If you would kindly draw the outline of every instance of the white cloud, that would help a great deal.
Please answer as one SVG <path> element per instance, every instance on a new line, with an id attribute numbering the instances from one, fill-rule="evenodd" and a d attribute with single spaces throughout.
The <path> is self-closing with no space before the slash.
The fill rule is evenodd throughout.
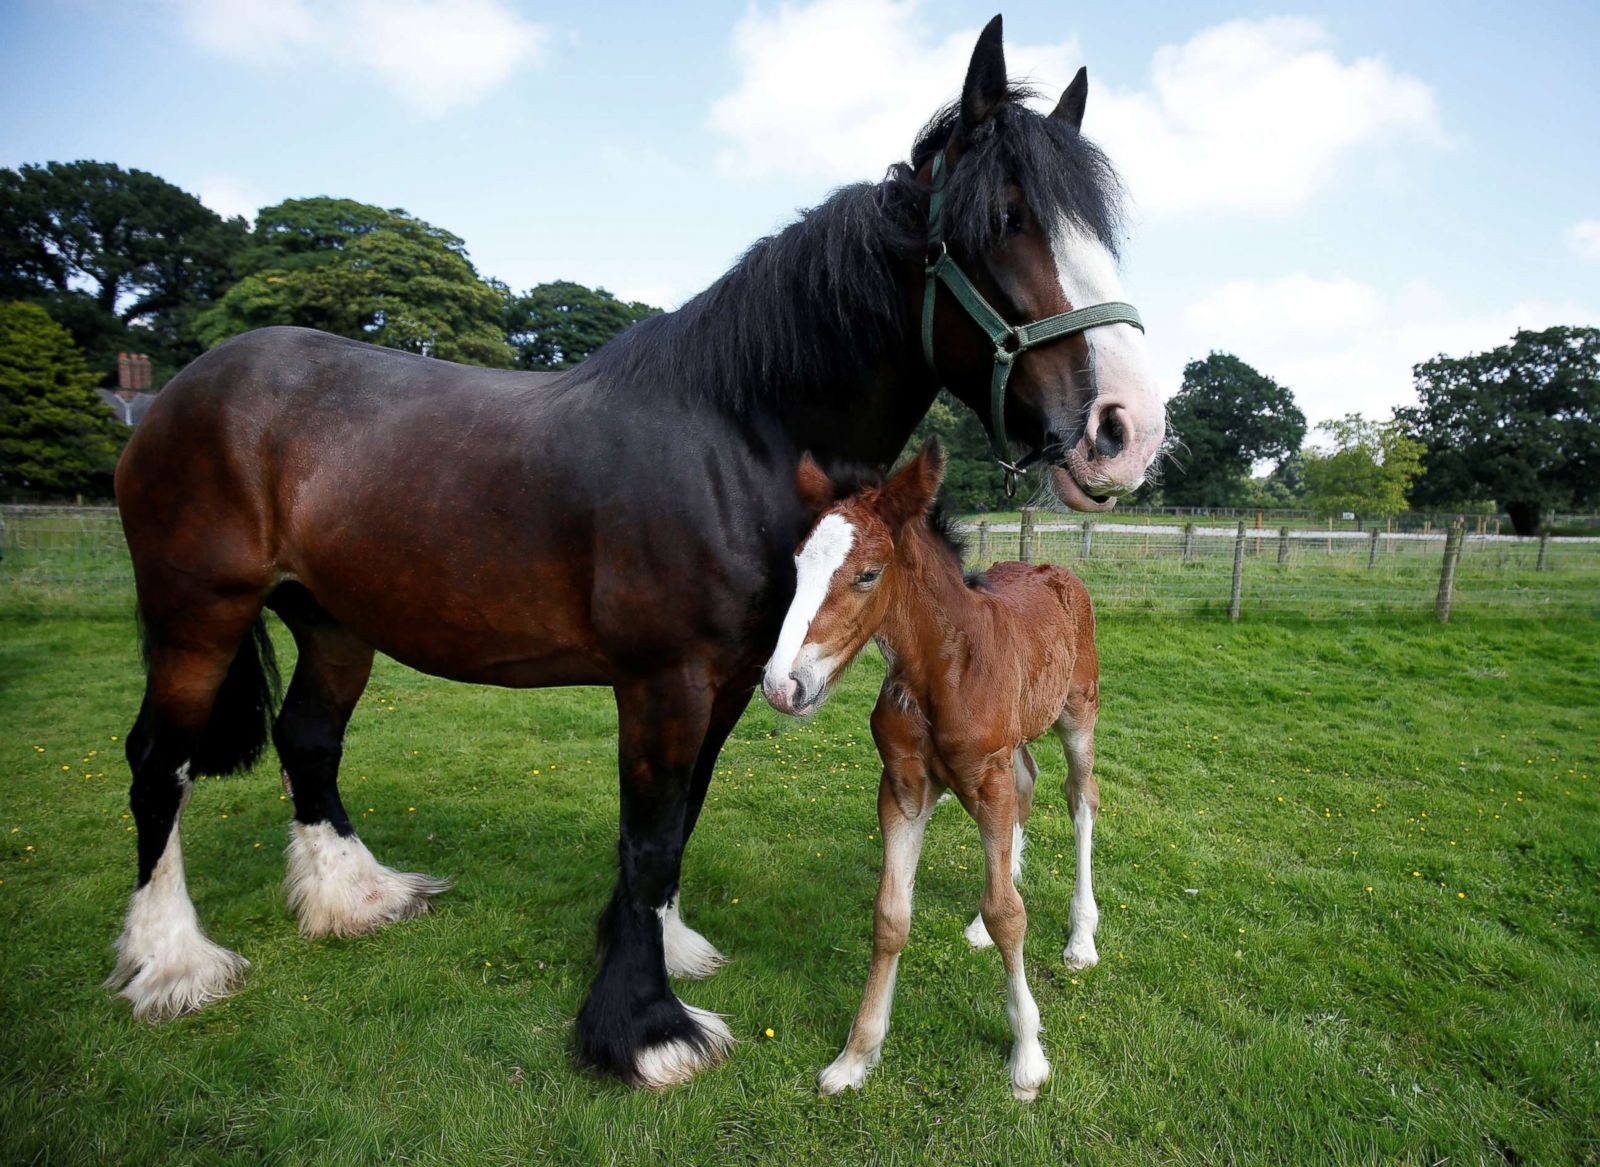
<path id="1" fill-rule="evenodd" d="M 1304 204 L 1358 147 L 1389 140 L 1444 144 L 1434 95 L 1428 85 L 1373 56 L 1344 63 L 1332 52 L 1330 36 L 1318 22 L 1297 17 L 1227 22 L 1155 52 L 1147 88 L 1092 86 L 1085 129 L 1112 154 L 1140 210 L 1152 214 L 1208 210 L 1282 213 Z M 725 173 L 753 177 L 782 174 L 833 181 L 871 177 L 908 152 L 914 132 L 939 105 L 957 95 L 978 29 L 960 29 L 940 38 L 921 16 L 922 0 L 817 0 L 749 11 L 735 29 L 733 50 L 740 80 L 711 110 L 710 125 L 731 140 L 718 159 Z M 1081 60 L 1077 41 L 1070 37 L 1053 44 L 1007 44 L 1007 62 L 1013 77 L 1033 77 L 1052 103 Z"/>
<path id="2" fill-rule="evenodd" d="M 1277 279 L 1229 282 L 1185 309 L 1172 336 L 1153 340 L 1170 386 L 1176 389 L 1184 359 L 1215 349 L 1230 352 L 1289 386 L 1312 424 L 1353 411 L 1384 418 L 1394 405 L 1414 403 L 1411 366 L 1443 353 L 1454 357 L 1507 344 L 1517 328 L 1542 328 L 1558 324 L 1600 325 L 1600 307 L 1568 302 L 1521 302 L 1496 311 L 1468 312 L 1424 280 L 1390 292 L 1341 275 L 1327 279 L 1297 273 Z"/>
<path id="3" fill-rule="evenodd" d="M 197 44 L 220 55 L 253 63 L 320 62 L 370 72 L 421 113 L 435 115 L 479 101 L 520 69 L 539 63 L 550 38 L 550 30 L 515 13 L 500 0 L 333 0 L 316 6 L 297 0 L 178 0 L 185 29 Z"/>
<path id="4" fill-rule="evenodd" d="M 207 175 L 196 184 L 198 197 L 204 205 L 225 218 L 241 216 L 252 223 L 257 212 L 266 203 L 260 193 L 248 184 L 226 175 Z"/>
<path id="5" fill-rule="evenodd" d="M 890 163 L 906 157 L 922 124 L 944 103 L 957 96 L 980 27 L 963 28 L 939 39 L 920 16 L 921 0 L 816 0 L 807 4 L 782 4 L 770 12 L 752 7 L 733 31 L 733 50 L 740 77 L 733 91 L 712 104 L 709 125 L 732 140 L 717 160 L 724 173 L 742 177 L 788 175 L 832 183 L 878 177 Z M 1080 55 L 1074 38 L 1054 44 L 1007 44 L 1006 55 L 1012 78 L 1069 79 Z"/>
<path id="6" fill-rule="evenodd" d="M 1577 223 L 1568 231 L 1568 241 L 1570 249 L 1581 258 L 1591 260 L 1600 260 L 1600 219 L 1587 219 Z"/>

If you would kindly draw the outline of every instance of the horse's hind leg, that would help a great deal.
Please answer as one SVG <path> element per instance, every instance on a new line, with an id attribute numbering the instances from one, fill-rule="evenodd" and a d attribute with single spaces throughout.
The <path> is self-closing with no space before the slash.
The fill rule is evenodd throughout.
<path id="1" fill-rule="evenodd" d="M 1099 916 L 1093 890 L 1091 863 L 1093 830 L 1100 803 L 1098 785 L 1093 772 L 1095 750 L 1094 737 L 1097 701 L 1069 702 L 1055 728 L 1066 752 L 1068 773 L 1066 793 L 1074 827 L 1076 858 L 1076 877 L 1069 915 L 1069 941 L 1063 953 L 1064 962 L 1071 968 L 1086 969 L 1099 963 L 1094 938 Z"/>
<path id="2" fill-rule="evenodd" d="M 290 906 L 297 911 L 301 933 L 311 939 L 325 935 L 354 936 L 425 911 L 430 898 L 447 888 L 448 883 L 421 874 L 397 872 L 379 863 L 356 834 L 339 795 L 337 783 L 345 726 L 370 677 L 374 650 L 330 617 L 298 584 L 286 584 L 269 601 L 289 625 L 298 647 L 298 661 L 273 736 L 294 808 L 287 853 L 286 890 Z"/>
<path id="3" fill-rule="evenodd" d="M 139 716 L 126 741 L 126 753 L 133 777 L 130 802 L 137 830 L 138 879 L 116 947 L 117 962 L 105 986 L 129 1001 L 137 1018 L 156 1022 L 194 1010 L 236 988 L 248 961 L 205 937 L 186 887 L 179 824 L 196 772 L 224 773 L 253 761 L 265 737 L 263 650 L 249 635 L 261 603 L 254 597 L 194 602 L 180 628 L 147 623 L 148 680 Z"/>
<path id="4" fill-rule="evenodd" d="M 1027 746 L 1018 746 L 1013 755 L 1013 771 L 1016 787 L 1017 813 L 1013 836 L 1011 867 L 1013 882 L 1021 879 L 1025 842 L 1024 827 L 1030 815 L 1038 773 L 1037 764 Z M 963 932 L 972 948 L 989 948 L 994 943 L 985 926 L 981 910 Z"/>

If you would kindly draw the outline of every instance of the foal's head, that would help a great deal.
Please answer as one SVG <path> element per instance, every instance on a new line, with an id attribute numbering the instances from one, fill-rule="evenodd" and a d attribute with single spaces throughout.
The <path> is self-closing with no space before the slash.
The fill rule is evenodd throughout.
<path id="1" fill-rule="evenodd" d="M 764 678 L 763 694 L 778 711 L 805 716 L 821 706 L 829 687 L 877 631 L 886 614 L 903 561 L 900 557 L 911 525 L 922 523 L 943 480 L 945 453 L 932 438 L 918 455 L 885 484 L 871 486 L 836 501 L 834 484 L 807 454 L 797 470 L 797 489 L 808 510 L 821 516 L 796 552 L 797 588 Z"/>

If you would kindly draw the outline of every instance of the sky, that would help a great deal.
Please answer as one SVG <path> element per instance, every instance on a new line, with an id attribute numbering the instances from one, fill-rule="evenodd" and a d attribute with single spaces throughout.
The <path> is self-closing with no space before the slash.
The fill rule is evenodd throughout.
<path id="1" fill-rule="evenodd" d="M 328 194 L 404 209 L 463 237 L 479 270 L 518 288 L 566 278 L 671 308 L 716 278 L 744 248 L 846 182 L 879 179 L 938 105 L 957 95 L 974 40 L 997 1 L 873 0 L 556 4 L 535 0 L 0 0 L 0 165 L 91 158 L 151 171 L 194 192 L 220 213 L 246 215 L 285 198 Z M 1130 192 L 1123 283 L 1143 317 L 1163 392 L 1177 391 L 1185 362 L 1228 350 L 1289 386 L 1313 423 L 1356 410 L 1377 418 L 1412 399 L 1410 366 L 1440 353 L 1459 355 L 1504 344 L 1516 329 L 1600 321 L 1600 3 L 1363 1 L 1293 5 L 1177 0 L 1089 5 L 1019 1 L 1004 7 L 1008 66 L 1054 102 L 1080 63 L 1091 75 L 1084 131 L 1107 150 Z"/>

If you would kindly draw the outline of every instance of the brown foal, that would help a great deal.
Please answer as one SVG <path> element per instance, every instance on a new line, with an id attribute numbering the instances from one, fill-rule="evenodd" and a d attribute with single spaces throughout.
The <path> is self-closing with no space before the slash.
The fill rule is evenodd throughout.
<path id="1" fill-rule="evenodd" d="M 1065 567 L 999 563 L 971 581 L 963 576 L 960 553 L 929 512 L 943 475 L 944 452 L 933 442 L 888 482 L 834 501 L 832 485 L 815 463 L 804 459 L 797 474 L 801 497 L 822 516 L 797 552 L 797 592 L 765 674 L 764 695 L 779 711 L 804 715 L 821 706 L 830 684 L 874 636 L 888 669 L 870 724 L 884 766 L 878 802 L 885 857 L 874 915 L 872 959 L 864 995 L 842 1054 L 818 1076 L 824 1094 L 859 1086 L 876 1063 L 887 1031 L 898 960 L 908 936 L 913 883 L 926 823 L 944 788 L 951 789 L 979 826 L 986 859 L 981 913 L 966 933 L 975 946 L 998 945 L 1008 979 L 1008 1016 L 1015 1040 L 1009 1066 L 1014 1096 L 1031 1102 L 1050 1071 L 1038 1038 L 1039 1013 L 1026 981 L 1023 954 L 1026 913 L 1015 886 L 1037 772 L 1026 744 L 1053 728 L 1066 747 L 1067 793 L 1077 841 L 1077 875 L 1065 960 L 1076 969 L 1097 963 L 1093 936 L 1098 920 L 1090 874 L 1091 835 L 1099 800 L 1093 772 L 1093 733 L 1098 706 L 1098 670 L 1091 603 L 1082 583 Z"/>

